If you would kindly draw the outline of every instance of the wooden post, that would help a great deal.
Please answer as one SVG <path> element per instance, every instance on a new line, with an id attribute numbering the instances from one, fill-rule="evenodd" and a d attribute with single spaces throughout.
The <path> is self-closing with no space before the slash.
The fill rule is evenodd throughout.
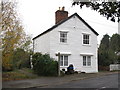
<path id="1" fill-rule="evenodd" d="M 58 52 L 58 76 L 60 76 L 60 52 Z"/>
<path id="2" fill-rule="evenodd" d="M 32 55 L 30 55 L 30 64 L 32 70 L 33 68 L 32 57 Z"/>

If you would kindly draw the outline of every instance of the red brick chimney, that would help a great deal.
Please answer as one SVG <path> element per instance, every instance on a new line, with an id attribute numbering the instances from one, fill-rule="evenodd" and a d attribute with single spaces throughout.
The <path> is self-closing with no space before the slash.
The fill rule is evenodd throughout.
<path id="1" fill-rule="evenodd" d="M 55 24 L 56 24 L 65 19 L 68 18 L 68 12 L 63 10 L 66 8 L 64 7 L 60 8 L 59 6 L 59 11 L 58 9 L 55 13 Z"/>

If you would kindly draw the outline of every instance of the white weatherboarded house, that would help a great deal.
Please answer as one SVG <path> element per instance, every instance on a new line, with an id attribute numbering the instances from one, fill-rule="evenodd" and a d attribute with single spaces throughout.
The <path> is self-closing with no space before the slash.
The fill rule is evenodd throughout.
<path id="1" fill-rule="evenodd" d="M 56 56 L 56 55 L 59 51 L 61 55 L 60 58 L 60 69 L 64 69 L 66 70 L 69 65 L 72 64 L 73 64 L 74 68 L 74 70 L 88 73 L 97 72 L 98 72 L 98 67 L 97 46 L 97 39 L 98 33 L 89 25 L 76 13 L 68 17 L 68 12 L 66 11 L 64 11 L 64 6 L 61 11 L 60 9 L 55 12 L 56 18 L 56 24 L 52 27 L 44 32 L 33 38 L 33 48 L 34 52 L 40 52 L 44 54 L 46 53 L 50 54 L 50 57 L 55 58 L 53 59 L 58 60 L 58 56 Z"/>

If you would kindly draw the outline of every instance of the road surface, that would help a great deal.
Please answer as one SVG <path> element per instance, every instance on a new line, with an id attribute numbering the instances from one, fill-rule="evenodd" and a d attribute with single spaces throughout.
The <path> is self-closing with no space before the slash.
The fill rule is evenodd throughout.
<path id="1" fill-rule="evenodd" d="M 106 88 L 112 88 L 114 89 L 112 90 L 116 90 L 113 88 L 119 88 L 118 87 L 119 85 L 118 80 L 119 82 L 118 78 L 119 78 L 118 72 L 117 74 L 113 74 L 102 76 L 97 77 L 93 78 L 85 79 L 83 80 L 73 81 L 61 84 L 48 86 L 40 87 L 35 87 L 38 88 L 95 88 L 95 90 L 102 90 Z"/>

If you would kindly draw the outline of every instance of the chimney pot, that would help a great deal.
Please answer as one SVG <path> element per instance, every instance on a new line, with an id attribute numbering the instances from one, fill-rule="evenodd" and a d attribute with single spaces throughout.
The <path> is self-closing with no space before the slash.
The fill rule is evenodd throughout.
<path id="1" fill-rule="evenodd" d="M 59 9 L 60 11 L 60 6 Z"/>
<path id="2" fill-rule="evenodd" d="M 63 12 L 65 8 L 65 7 L 63 5 L 62 10 Z"/>

